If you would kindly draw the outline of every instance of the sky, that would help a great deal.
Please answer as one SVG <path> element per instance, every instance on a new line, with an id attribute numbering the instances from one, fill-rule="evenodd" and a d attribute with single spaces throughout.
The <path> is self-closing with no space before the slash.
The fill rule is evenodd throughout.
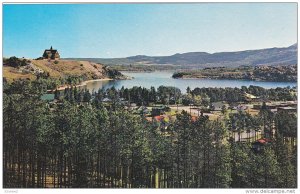
<path id="1" fill-rule="evenodd" d="M 160 56 L 172 55 L 176 53 L 195 52 L 205 52 L 212 53 L 217 52 L 246 50 L 277 47 L 287 47 L 297 42 L 297 3 L 205 3 L 181 4 L 174 4 L 47 4 L 3 4 L 3 57 L 13 56 L 29 58 L 35 58 L 40 57 L 45 49 L 51 46 L 59 51 L 62 58 L 74 57 L 83 58 L 113 58 L 139 55 Z"/>

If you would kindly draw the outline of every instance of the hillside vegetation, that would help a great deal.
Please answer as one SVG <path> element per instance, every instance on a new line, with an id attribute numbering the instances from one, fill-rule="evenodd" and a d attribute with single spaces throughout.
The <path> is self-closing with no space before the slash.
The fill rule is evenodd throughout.
<path id="1" fill-rule="evenodd" d="M 245 80 L 266 81 L 297 81 L 297 65 L 290 66 L 264 66 L 250 67 L 228 68 L 222 67 L 206 68 L 199 70 L 188 70 L 177 72 L 172 75 L 173 78 L 180 78 L 184 79 L 195 78 L 221 79 L 241 79 Z"/>
<path id="2" fill-rule="evenodd" d="M 37 60 L 19 59 L 15 57 L 12 57 L 8 59 L 3 59 L 3 77 L 9 82 L 18 79 L 27 79 L 34 80 L 41 77 L 44 78 L 62 79 L 66 79 L 69 77 L 79 77 L 83 80 L 100 79 L 108 78 L 117 79 L 125 79 L 126 77 L 119 72 L 101 64 L 85 61 L 63 60 Z"/>

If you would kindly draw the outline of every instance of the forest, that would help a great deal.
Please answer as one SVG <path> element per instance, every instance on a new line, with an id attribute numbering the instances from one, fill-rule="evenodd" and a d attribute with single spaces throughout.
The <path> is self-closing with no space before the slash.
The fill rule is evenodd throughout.
<path id="1" fill-rule="evenodd" d="M 253 67 L 251 66 L 229 67 L 209 67 L 201 69 L 193 70 L 182 70 L 173 74 L 172 78 L 199 78 L 220 79 L 232 79 L 234 80 L 239 79 L 245 80 L 268 81 L 274 81 L 281 82 L 279 81 L 288 82 L 293 82 L 297 81 L 297 65 L 273 66 L 262 65 Z"/>
<path id="2" fill-rule="evenodd" d="M 187 94 L 182 94 L 175 88 L 161 87 L 157 89 L 134 88 L 117 90 L 113 88 L 106 91 L 100 90 L 91 94 L 87 90 L 67 89 L 61 93 L 56 90 L 55 97 L 58 101 L 51 104 L 40 99 L 45 90 L 45 85 L 39 81 L 16 81 L 12 83 L 4 83 L 3 90 L 3 184 L 4 188 L 297 188 L 297 114 L 284 112 L 273 113 L 263 106 L 256 117 L 242 111 L 235 114 L 228 114 L 224 110 L 224 118 L 216 120 L 209 120 L 207 116 L 200 116 L 194 121 L 186 111 L 177 113 L 176 120 L 163 131 L 153 123 L 146 120 L 144 114 L 136 115 L 127 110 L 121 102 L 121 98 L 141 104 L 155 102 L 167 104 L 171 102 L 184 99 L 186 95 L 194 95 L 208 96 L 211 101 L 225 100 L 232 101 L 239 101 L 239 95 L 244 90 L 251 91 L 255 95 L 261 95 L 268 99 L 291 100 L 297 97 L 290 94 L 290 88 L 265 89 L 258 87 L 229 88 L 223 89 L 203 88 L 187 89 Z M 271 142 L 263 147 L 260 152 L 253 151 L 252 142 L 234 141 L 232 137 L 235 133 L 252 130 L 250 129 L 263 129 L 266 133 L 270 131 Z M 108 96 L 113 102 L 108 105 L 102 101 Z"/>

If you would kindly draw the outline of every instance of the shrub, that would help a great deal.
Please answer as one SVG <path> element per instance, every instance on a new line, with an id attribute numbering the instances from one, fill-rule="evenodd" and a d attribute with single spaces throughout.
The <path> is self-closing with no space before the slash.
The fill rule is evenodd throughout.
<path id="1" fill-rule="evenodd" d="M 12 57 L 8 58 L 10 59 L 6 59 L 4 60 L 4 64 L 5 64 L 9 66 L 17 68 L 21 66 L 26 66 L 27 64 L 26 59 L 22 59 L 22 60 L 14 56 Z"/>

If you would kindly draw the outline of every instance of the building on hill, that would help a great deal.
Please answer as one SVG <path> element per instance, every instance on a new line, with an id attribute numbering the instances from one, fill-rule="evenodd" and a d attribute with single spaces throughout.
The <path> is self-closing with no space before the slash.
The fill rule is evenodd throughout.
<path id="1" fill-rule="evenodd" d="M 46 59 L 59 59 L 60 57 L 60 56 L 57 50 L 52 48 L 52 45 L 50 49 L 45 49 L 45 50 L 43 54 L 43 58 Z"/>

